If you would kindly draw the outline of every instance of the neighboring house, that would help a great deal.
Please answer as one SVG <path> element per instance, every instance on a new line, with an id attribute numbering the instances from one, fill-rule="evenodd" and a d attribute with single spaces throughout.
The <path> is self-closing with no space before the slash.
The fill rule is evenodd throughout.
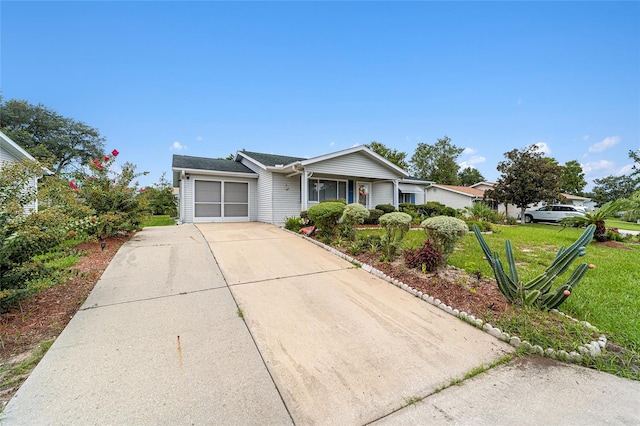
<path id="1" fill-rule="evenodd" d="M 25 160 L 35 161 L 34 157 L 33 157 L 10 138 L 2 132 L 0 132 L 0 169 L 8 162 L 19 162 Z M 37 198 L 36 200 L 25 206 L 25 213 L 36 211 L 38 207 Z M 29 186 L 37 190 L 37 176 L 33 176 L 30 180 Z"/>
<path id="2" fill-rule="evenodd" d="M 484 190 L 477 189 L 472 187 L 438 184 L 431 184 L 426 190 L 426 202 L 435 201 L 455 209 L 461 209 L 472 206 L 474 202 L 478 202 L 483 200 Z"/>
<path id="3" fill-rule="evenodd" d="M 234 160 L 227 160 L 177 155 L 173 156 L 173 186 L 179 188 L 179 205 L 180 221 L 184 223 L 256 221 L 282 225 L 287 217 L 298 216 L 301 212 L 326 199 L 343 199 L 350 203 L 359 202 L 370 210 L 379 204 L 392 204 L 397 208 L 401 200 L 423 201 L 424 197 L 424 187 L 428 182 L 410 178 L 407 172 L 364 146 L 358 146 L 352 148 L 312 158 L 295 157 L 244 151 L 238 151 Z"/>
<path id="4" fill-rule="evenodd" d="M 588 207 L 587 203 L 591 201 L 591 199 L 587 197 L 578 196 L 564 193 L 560 194 L 564 197 L 564 204 L 567 204 L 580 207 Z"/>

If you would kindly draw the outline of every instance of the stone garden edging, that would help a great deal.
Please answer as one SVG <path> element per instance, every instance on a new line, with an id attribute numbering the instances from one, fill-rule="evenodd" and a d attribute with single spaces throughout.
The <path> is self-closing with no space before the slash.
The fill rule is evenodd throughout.
<path id="1" fill-rule="evenodd" d="M 539 345 L 533 345 L 517 336 L 513 336 L 470 314 L 447 305 L 438 299 L 409 286 L 377 269 L 354 258 L 332 247 L 314 239 L 282 228 L 282 229 L 306 240 L 359 267 L 369 273 L 390 283 L 427 302 L 449 314 L 454 316 L 480 329 L 498 339 L 508 343 L 517 349 L 522 347 L 528 352 L 550 358 L 572 363 L 580 363 L 584 357 L 594 359 L 600 356 L 607 343 L 607 337 L 602 333 L 598 340 L 578 347 L 578 351 L 567 352 L 563 350 L 555 350 L 551 348 L 543 348 Z M 556 309 L 551 309 L 552 313 L 563 316 L 597 333 L 597 328 L 585 321 L 580 321 Z"/>

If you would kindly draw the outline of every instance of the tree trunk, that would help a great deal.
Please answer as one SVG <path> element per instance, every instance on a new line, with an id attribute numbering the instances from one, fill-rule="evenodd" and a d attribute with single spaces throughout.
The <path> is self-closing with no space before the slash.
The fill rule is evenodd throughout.
<path id="1" fill-rule="evenodd" d="M 597 221 L 596 223 L 596 227 L 594 235 L 595 239 L 599 242 L 603 242 L 606 241 L 606 229 L 605 222 L 603 221 Z"/>

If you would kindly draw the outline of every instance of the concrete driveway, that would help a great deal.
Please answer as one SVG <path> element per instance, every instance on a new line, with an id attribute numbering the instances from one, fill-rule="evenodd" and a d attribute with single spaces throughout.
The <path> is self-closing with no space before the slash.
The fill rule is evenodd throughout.
<path id="1" fill-rule="evenodd" d="M 237 224 L 203 224 L 198 227 L 208 242 L 266 364 L 296 424 L 365 424 L 381 418 L 423 397 L 480 366 L 489 364 L 514 351 L 512 347 L 337 257 L 297 236 L 270 225 L 254 223 Z"/>

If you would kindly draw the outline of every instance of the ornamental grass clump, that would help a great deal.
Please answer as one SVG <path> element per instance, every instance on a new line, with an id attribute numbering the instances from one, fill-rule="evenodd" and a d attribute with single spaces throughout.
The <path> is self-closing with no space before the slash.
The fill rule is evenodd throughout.
<path id="1" fill-rule="evenodd" d="M 324 238 L 333 239 L 337 234 L 338 226 L 344 210 L 346 206 L 343 202 L 330 201 L 320 203 L 309 208 L 307 214 L 309 218 L 319 230 Z"/>
<path id="2" fill-rule="evenodd" d="M 474 232 L 489 263 L 493 270 L 500 290 L 509 302 L 523 306 L 535 306 L 545 310 L 554 309 L 561 305 L 571 294 L 573 289 L 584 276 L 588 269 L 593 269 L 594 265 L 581 264 L 577 267 L 566 282 L 558 287 L 555 292 L 551 292 L 553 281 L 567 271 L 570 266 L 577 258 L 586 254 L 586 247 L 593 237 L 596 228 L 596 224 L 590 224 L 581 235 L 569 248 L 560 248 L 555 258 L 549 267 L 537 277 L 525 283 L 519 280 L 512 249 L 510 241 L 506 239 L 505 248 L 509 269 L 509 274 L 506 273 L 497 252 L 492 252 L 482 236 L 478 227 L 474 225 Z"/>
<path id="3" fill-rule="evenodd" d="M 385 229 L 385 233 L 381 239 L 381 244 L 385 260 L 392 260 L 400 246 L 403 238 L 411 226 L 412 218 L 409 214 L 398 212 L 393 212 L 382 215 L 379 220 L 379 224 Z"/>
<path id="4" fill-rule="evenodd" d="M 356 236 L 355 226 L 364 222 L 369 216 L 369 211 L 362 205 L 358 203 L 353 203 L 347 205 L 344 209 L 340 221 L 343 228 L 343 233 L 350 241 L 354 241 Z"/>
<path id="5" fill-rule="evenodd" d="M 453 252 L 456 243 L 462 239 L 467 233 L 469 229 L 466 223 L 462 220 L 448 216 L 438 216 L 426 219 L 421 223 L 421 227 L 425 230 L 427 236 L 443 255 L 445 260 Z"/>

